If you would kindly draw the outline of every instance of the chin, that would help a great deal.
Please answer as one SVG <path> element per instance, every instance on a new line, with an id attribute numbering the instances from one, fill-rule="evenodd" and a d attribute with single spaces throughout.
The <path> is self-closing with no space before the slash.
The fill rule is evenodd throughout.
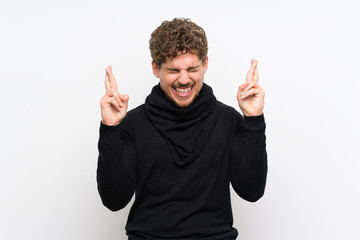
<path id="1" fill-rule="evenodd" d="M 175 102 L 175 105 L 179 108 L 186 108 L 190 107 L 191 103 L 187 104 L 179 104 Z"/>
<path id="2" fill-rule="evenodd" d="M 179 108 L 186 108 L 190 107 L 192 103 L 193 103 L 197 96 L 194 96 L 182 101 L 174 101 L 173 99 L 174 104 Z"/>

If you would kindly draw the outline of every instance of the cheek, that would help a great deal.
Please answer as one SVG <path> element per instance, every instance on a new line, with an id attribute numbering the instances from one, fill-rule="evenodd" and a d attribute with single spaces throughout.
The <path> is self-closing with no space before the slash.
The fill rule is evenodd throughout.
<path id="1" fill-rule="evenodd" d="M 178 78 L 176 74 L 170 74 L 168 75 L 164 75 L 163 79 L 162 79 L 164 83 L 164 84 L 168 85 L 172 85 L 177 79 Z"/>
<path id="2" fill-rule="evenodd" d="M 189 75 L 191 79 L 193 79 L 195 81 L 200 81 L 201 80 L 203 75 L 200 73 L 190 73 Z"/>
<path id="3" fill-rule="evenodd" d="M 163 88 L 167 88 L 171 87 L 171 86 L 176 79 L 176 76 L 172 75 L 162 75 L 160 78 L 160 84 Z"/>

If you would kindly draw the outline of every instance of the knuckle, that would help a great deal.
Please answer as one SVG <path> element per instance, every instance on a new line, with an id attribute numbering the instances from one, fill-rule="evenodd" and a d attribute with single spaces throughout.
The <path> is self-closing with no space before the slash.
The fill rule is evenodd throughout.
<path id="1" fill-rule="evenodd" d="M 107 96 L 106 95 L 104 96 L 100 99 L 100 103 L 105 103 L 107 99 Z"/>
<path id="2" fill-rule="evenodd" d="M 106 94 L 107 97 L 112 97 L 113 95 L 112 91 L 111 90 L 110 88 L 110 92 L 109 90 Z"/>

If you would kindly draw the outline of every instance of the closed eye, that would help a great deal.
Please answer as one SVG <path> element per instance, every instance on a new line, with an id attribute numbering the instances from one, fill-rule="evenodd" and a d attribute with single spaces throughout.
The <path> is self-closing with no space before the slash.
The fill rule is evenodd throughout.
<path id="1" fill-rule="evenodd" d="M 198 70 L 198 68 L 190 68 L 189 67 L 188 72 L 197 72 Z"/>
<path id="2" fill-rule="evenodd" d="M 165 69 L 167 70 L 167 72 L 172 74 L 179 73 L 179 69 L 169 68 Z"/>
<path id="3" fill-rule="evenodd" d="M 199 66 L 193 66 L 195 67 L 190 67 L 186 70 L 189 72 L 197 72 L 199 68 Z"/>

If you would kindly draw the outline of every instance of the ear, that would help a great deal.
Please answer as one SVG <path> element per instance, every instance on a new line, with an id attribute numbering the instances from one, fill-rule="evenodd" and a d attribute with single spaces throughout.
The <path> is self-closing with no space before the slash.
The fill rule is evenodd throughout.
<path id="1" fill-rule="evenodd" d="M 208 68 L 208 57 L 207 55 L 205 62 L 203 64 L 204 72 L 205 74 Z"/>
<path id="2" fill-rule="evenodd" d="M 155 76 L 155 77 L 159 78 L 159 68 L 155 62 L 153 60 L 152 63 L 152 67 L 153 73 Z"/>

